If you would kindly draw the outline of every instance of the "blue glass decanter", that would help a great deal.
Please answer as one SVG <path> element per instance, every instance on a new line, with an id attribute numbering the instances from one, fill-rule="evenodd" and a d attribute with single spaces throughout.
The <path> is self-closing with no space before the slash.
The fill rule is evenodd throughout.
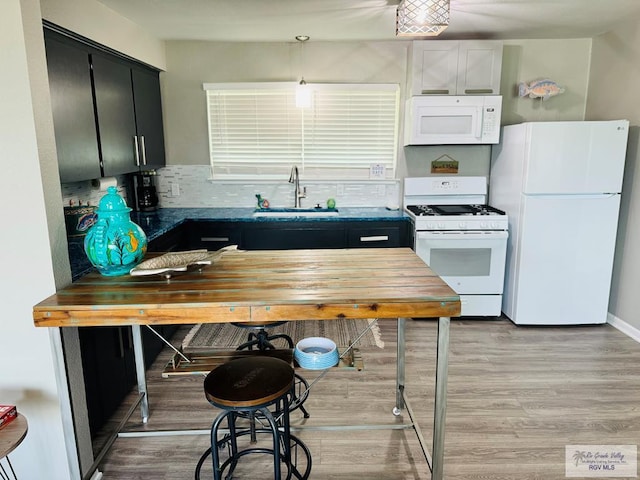
<path id="1" fill-rule="evenodd" d="M 88 231 L 84 242 L 84 248 L 88 258 L 101 274 L 107 276 L 116 276 L 128 274 L 130 270 L 141 262 L 147 250 L 147 238 L 143 230 L 129 218 L 131 209 L 127 206 L 124 200 L 117 192 L 117 188 L 112 186 L 107 188 L 107 194 L 103 196 L 96 211 L 97 219 L 95 223 Z"/>

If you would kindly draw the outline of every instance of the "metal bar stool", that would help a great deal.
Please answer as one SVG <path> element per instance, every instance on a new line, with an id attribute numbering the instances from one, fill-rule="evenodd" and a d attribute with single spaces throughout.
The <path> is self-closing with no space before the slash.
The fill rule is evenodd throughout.
<path id="1" fill-rule="evenodd" d="M 231 479 L 240 459 L 246 455 L 256 453 L 272 455 L 274 476 L 276 480 L 295 478 L 302 480 L 309 478 L 311 467 L 311 455 L 306 445 L 290 433 L 289 416 L 290 403 L 294 393 L 294 370 L 290 364 L 280 359 L 266 356 L 256 356 L 233 360 L 217 367 L 208 374 L 204 382 L 205 396 L 212 405 L 222 410 L 213 423 L 211 430 L 211 446 L 201 457 L 196 467 L 195 478 L 200 480 L 200 472 L 206 458 L 212 454 L 213 480 L 222 480 L 224 471 L 227 471 L 226 479 Z M 239 449 L 238 438 L 248 435 L 252 438 L 264 434 L 271 437 L 271 449 L 251 444 L 247 448 Z M 260 417 L 262 428 L 256 428 L 254 421 L 250 422 L 248 428 L 238 428 L 237 419 Z M 221 436 L 220 427 L 225 418 L 229 431 Z M 227 448 L 228 458 L 221 462 L 219 450 Z M 300 473 L 297 466 L 301 459 L 307 464 L 304 473 Z M 287 474 L 282 476 L 282 465 L 286 466 Z M 301 455 L 297 454 L 300 447 Z M 291 454 L 295 448 L 295 455 Z"/>
<path id="2" fill-rule="evenodd" d="M 259 323 L 259 324 L 247 322 L 232 322 L 232 325 L 244 329 L 257 330 L 257 332 L 251 331 L 248 335 L 248 340 L 235 349 L 239 351 L 246 350 L 252 350 L 254 346 L 260 351 L 275 350 L 276 348 L 271 342 L 278 339 L 282 339 L 290 349 L 294 349 L 294 343 L 291 337 L 283 333 L 270 335 L 265 329 L 269 327 L 276 327 L 286 323 L 286 321 L 274 321 L 276 322 Z M 304 417 L 309 419 L 310 415 L 303 405 L 308 396 L 308 383 L 304 378 L 295 373 L 295 392 L 293 401 L 291 403 L 291 410 L 300 409 Z"/>
<path id="3" fill-rule="evenodd" d="M 268 327 L 275 327 L 287 323 L 284 321 L 278 321 L 260 324 L 245 322 L 232 322 L 233 325 L 240 328 L 253 330 L 249 332 L 247 341 L 240 345 L 236 350 L 242 350 L 246 349 L 253 350 L 254 345 L 258 350 L 262 351 L 276 348 L 271 342 L 277 339 L 283 339 L 287 344 L 290 349 L 294 348 L 293 340 L 287 335 L 283 333 L 271 335 L 270 336 L 266 329 Z"/>

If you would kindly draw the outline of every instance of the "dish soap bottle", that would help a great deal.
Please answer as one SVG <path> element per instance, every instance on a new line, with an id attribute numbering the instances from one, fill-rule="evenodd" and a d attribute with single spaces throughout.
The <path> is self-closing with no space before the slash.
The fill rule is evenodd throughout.
<path id="1" fill-rule="evenodd" d="M 130 270 L 141 262 L 147 250 L 147 237 L 143 230 L 129 218 L 131 209 L 127 206 L 124 200 L 117 192 L 116 187 L 110 186 L 107 190 L 107 194 L 103 196 L 96 211 L 97 220 L 87 233 L 84 243 L 85 252 L 90 261 L 103 276 L 116 276 L 128 274 Z"/>

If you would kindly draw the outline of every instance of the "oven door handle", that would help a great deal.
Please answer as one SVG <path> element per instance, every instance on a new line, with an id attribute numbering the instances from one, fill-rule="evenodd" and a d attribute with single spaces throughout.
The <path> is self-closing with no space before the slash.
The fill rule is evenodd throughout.
<path id="1" fill-rule="evenodd" d="M 415 236 L 422 237 L 427 237 L 440 240 L 471 240 L 492 239 L 490 240 L 508 238 L 508 231 L 418 231 Z"/>

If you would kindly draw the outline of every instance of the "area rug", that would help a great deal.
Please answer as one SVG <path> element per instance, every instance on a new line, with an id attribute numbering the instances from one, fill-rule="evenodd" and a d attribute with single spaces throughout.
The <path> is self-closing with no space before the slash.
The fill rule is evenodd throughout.
<path id="1" fill-rule="evenodd" d="M 332 339 L 339 346 L 346 346 L 353 341 L 375 321 L 375 319 L 365 319 L 351 320 L 340 319 L 326 321 L 308 320 L 287 322 L 281 325 L 273 327 L 267 329 L 270 335 L 278 333 L 283 333 L 289 335 L 295 343 L 303 338 L 312 337 L 324 337 Z M 185 337 L 182 344 L 183 351 L 187 354 L 214 348 L 234 348 L 246 341 L 250 330 L 225 323 L 207 323 L 195 325 Z M 384 349 L 384 343 L 382 339 L 379 327 L 376 323 L 354 344 L 359 347 L 376 346 Z"/>

